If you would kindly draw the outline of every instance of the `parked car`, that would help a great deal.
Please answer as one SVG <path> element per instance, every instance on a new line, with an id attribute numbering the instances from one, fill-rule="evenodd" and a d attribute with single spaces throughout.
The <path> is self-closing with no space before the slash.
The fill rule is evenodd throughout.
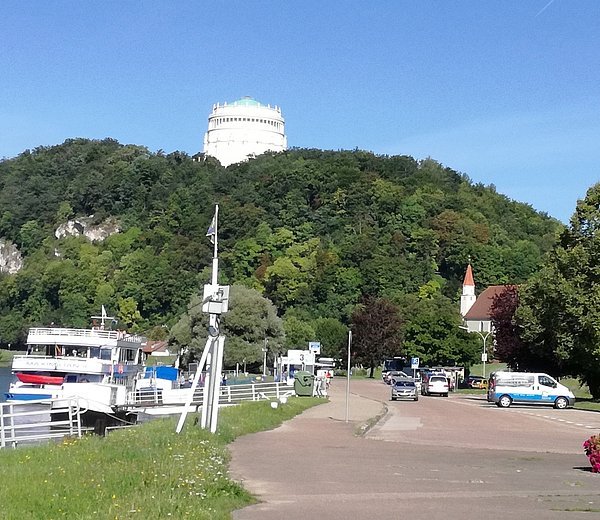
<path id="1" fill-rule="evenodd" d="M 386 384 L 393 384 L 394 381 L 398 379 L 404 378 L 408 378 L 409 376 L 405 373 L 401 371 L 388 371 L 383 379 Z"/>
<path id="2" fill-rule="evenodd" d="M 447 397 L 449 390 L 449 385 L 447 377 L 443 375 L 436 374 L 432 374 L 423 380 L 422 387 L 422 395 L 431 395 L 436 394 L 441 395 Z"/>
<path id="3" fill-rule="evenodd" d="M 398 379 L 392 384 L 391 393 L 391 400 L 394 401 L 398 399 L 411 399 L 418 402 L 418 394 L 417 387 L 414 381 L 410 379 Z"/>
<path id="4" fill-rule="evenodd" d="M 470 375 L 467 379 L 467 385 L 469 388 L 478 389 L 487 388 L 487 383 L 486 379 L 481 376 L 474 376 Z"/>

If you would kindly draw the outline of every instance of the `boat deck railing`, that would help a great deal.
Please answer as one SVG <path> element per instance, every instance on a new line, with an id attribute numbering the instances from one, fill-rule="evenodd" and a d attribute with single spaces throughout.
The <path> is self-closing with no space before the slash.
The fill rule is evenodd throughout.
<path id="1" fill-rule="evenodd" d="M 56 336 L 57 338 L 64 337 L 100 338 L 115 340 L 120 339 L 123 335 L 123 333 L 119 331 L 96 329 L 82 329 L 68 328 L 46 327 L 39 327 L 35 328 L 30 328 L 28 332 L 28 343 L 30 336 L 33 340 L 38 336 Z"/>
<path id="2" fill-rule="evenodd" d="M 11 447 L 15 448 L 22 444 L 34 444 L 53 439 L 76 436 L 81 437 L 83 432 L 80 415 L 87 410 L 81 408 L 77 398 L 66 400 L 65 407 L 59 411 L 67 418 L 61 419 L 51 417 L 54 412 L 50 408 L 51 400 L 39 400 L 16 403 L 0 403 L 0 448 Z"/>

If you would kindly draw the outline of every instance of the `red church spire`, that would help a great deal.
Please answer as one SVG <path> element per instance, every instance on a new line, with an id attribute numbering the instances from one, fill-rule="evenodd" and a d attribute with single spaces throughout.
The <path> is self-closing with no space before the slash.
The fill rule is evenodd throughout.
<path id="1" fill-rule="evenodd" d="M 469 264 L 468 264 L 463 284 L 463 286 L 475 286 L 471 265 Z"/>

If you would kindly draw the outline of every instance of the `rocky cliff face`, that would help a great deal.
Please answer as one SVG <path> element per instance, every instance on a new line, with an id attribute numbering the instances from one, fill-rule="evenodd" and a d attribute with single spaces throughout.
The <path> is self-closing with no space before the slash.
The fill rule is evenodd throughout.
<path id="1" fill-rule="evenodd" d="M 102 241 L 111 235 L 120 232 L 120 227 L 116 219 L 110 218 L 99 224 L 92 224 L 93 220 L 93 216 L 81 217 L 71 220 L 59 226 L 55 232 L 55 237 L 59 239 L 68 236 L 77 236 L 82 235 L 91 241 Z"/>
<path id="2" fill-rule="evenodd" d="M 5 273 L 13 274 L 19 271 L 23 265 L 23 259 L 20 252 L 15 244 L 10 241 L 4 239 L 0 239 L 0 272 Z"/>
<path id="3" fill-rule="evenodd" d="M 57 239 L 63 238 L 67 236 L 78 236 L 82 235 L 91 241 L 102 241 L 111 235 L 121 231 L 118 221 L 112 217 L 99 224 L 92 224 L 93 220 L 93 216 L 74 219 L 62 224 L 56 229 L 55 234 Z M 16 274 L 23 266 L 23 259 L 21 254 L 16 245 L 8 240 L 0 238 L 0 273 Z M 60 253 L 56 250 L 55 255 L 60 257 Z"/>

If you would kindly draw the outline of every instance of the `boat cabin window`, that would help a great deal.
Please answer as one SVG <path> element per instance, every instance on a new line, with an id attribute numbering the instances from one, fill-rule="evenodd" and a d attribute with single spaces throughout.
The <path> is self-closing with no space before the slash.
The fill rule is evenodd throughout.
<path id="1" fill-rule="evenodd" d="M 110 348 L 101 348 L 100 351 L 100 359 L 105 360 L 111 360 L 112 349 Z"/>
<path id="2" fill-rule="evenodd" d="M 47 351 L 47 355 L 52 356 L 62 356 L 66 354 L 66 348 L 60 345 L 49 345 Z"/>
<path id="3" fill-rule="evenodd" d="M 119 360 L 121 362 L 134 362 L 136 359 L 137 349 L 135 349 L 123 348 L 120 353 Z"/>
<path id="4" fill-rule="evenodd" d="M 88 351 L 87 347 L 73 347 L 75 348 L 70 348 L 69 355 L 75 357 L 83 358 L 87 358 Z"/>
<path id="5" fill-rule="evenodd" d="M 28 347 L 27 354 L 30 355 L 36 355 L 41 356 L 50 355 L 49 350 L 50 346 L 48 345 L 31 345 Z"/>

